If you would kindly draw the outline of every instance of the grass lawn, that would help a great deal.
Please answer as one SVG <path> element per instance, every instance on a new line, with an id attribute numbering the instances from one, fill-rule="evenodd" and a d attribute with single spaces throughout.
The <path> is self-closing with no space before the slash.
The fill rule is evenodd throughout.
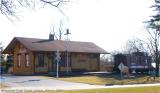
<path id="1" fill-rule="evenodd" d="M 154 81 L 153 77 L 151 78 L 150 76 L 144 75 L 136 75 L 135 77 L 129 78 L 125 78 L 122 80 L 121 80 L 119 75 L 80 75 L 82 76 L 78 76 L 62 77 L 58 78 L 58 80 L 68 81 L 75 82 L 83 83 L 92 84 L 104 85 L 107 84 L 117 84 L 115 85 L 119 84 L 117 85 L 122 84 L 139 84 L 144 83 L 142 84 L 151 83 L 157 83 L 159 82 L 160 84 L 160 78 L 156 78 Z M 150 80 L 147 80 L 147 78 L 150 78 Z"/>
<path id="2" fill-rule="evenodd" d="M 12 91 L 8 91 L 8 93 L 160 93 L 160 86 L 153 86 L 151 87 L 140 87 L 126 88 L 117 88 L 103 89 L 95 89 L 81 90 L 70 90 L 66 91 L 60 90 L 44 91 L 18 91 L 14 92 L 12 89 Z"/>

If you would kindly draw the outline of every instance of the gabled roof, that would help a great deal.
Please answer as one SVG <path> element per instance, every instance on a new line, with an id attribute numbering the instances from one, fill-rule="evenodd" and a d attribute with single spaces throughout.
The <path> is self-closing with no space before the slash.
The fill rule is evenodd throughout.
<path id="1" fill-rule="evenodd" d="M 49 52 L 60 50 L 58 51 L 65 52 L 63 51 L 76 52 L 92 53 L 97 53 L 104 54 L 109 53 L 95 44 L 90 42 L 85 42 L 71 41 L 55 40 L 51 41 L 47 39 L 42 39 L 32 38 L 18 37 L 14 37 L 13 39 L 3 52 L 5 54 L 10 54 L 16 44 L 16 42 L 18 42 L 22 44 L 27 48 L 32 51 L 51 51 Z"/>

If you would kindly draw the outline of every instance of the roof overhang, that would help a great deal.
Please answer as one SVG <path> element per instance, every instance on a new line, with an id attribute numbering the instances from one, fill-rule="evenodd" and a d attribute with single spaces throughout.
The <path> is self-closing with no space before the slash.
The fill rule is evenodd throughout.
<path id="1" fill-rule="evenodd" d="M 13 54 L 13 51 L 16 44 L 16 42 L 19 42 L 15 39 L 17 38 L 13 38 L 12 40 L 8 45 L 3 51 L 2 54 Z"/>

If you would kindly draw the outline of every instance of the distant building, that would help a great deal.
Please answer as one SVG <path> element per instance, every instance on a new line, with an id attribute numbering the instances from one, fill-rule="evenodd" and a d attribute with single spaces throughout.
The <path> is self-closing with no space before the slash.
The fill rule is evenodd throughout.
<path id="1" fill-rule="evenodd" d="M 61 58 L 59 65 L 59 71 L 64 72 L 68 69 L 68 71 L 99 71 L 100 67 L 100 54 L 102 54 L 109 53 L 95 44 L 90 42 L 82 42 L 70 41 L 54 40 L 54 36 L 50 36 L 50 39 L 43 39 L 31 38 L 17 37 L 13 38 L 13 39 L 5 49 L 3 52 L 3 54 L 12 54 L 13 56 L 13 74 L 29 74 L 27 75 L 36 74 L 47 73 L 56 71 L 56 59 L 55 61 L 56 55 L 56 51 L 59 50 L 61 54 L 60 56 Z M 67 62 L 68 59 L 68 64 Z M 68 54 L 68 58 L 67 56 Z"/>

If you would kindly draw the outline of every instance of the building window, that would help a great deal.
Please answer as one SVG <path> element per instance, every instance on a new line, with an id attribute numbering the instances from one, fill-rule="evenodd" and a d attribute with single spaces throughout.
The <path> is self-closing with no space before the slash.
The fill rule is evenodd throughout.
<path id="1" fill-rule="evenodd" d="M 30 62 L 29 55 L 27 52 L 25 55 L 26 65 L 26 67 L 29 67 L 30 66 Z"/>
<path id="2" fill-rule="evenodd" d="M 40 67 L 44 67 L 44 54 L 38 54 L 38 66 Z"/>
<path id="3" fill-rule="evenodd" d="M 21 59 L 22 55 L 20 54 L 16 55 L 18 56 L 18 67 L 20 67 L 22 62 L 22 57 Z"/>

